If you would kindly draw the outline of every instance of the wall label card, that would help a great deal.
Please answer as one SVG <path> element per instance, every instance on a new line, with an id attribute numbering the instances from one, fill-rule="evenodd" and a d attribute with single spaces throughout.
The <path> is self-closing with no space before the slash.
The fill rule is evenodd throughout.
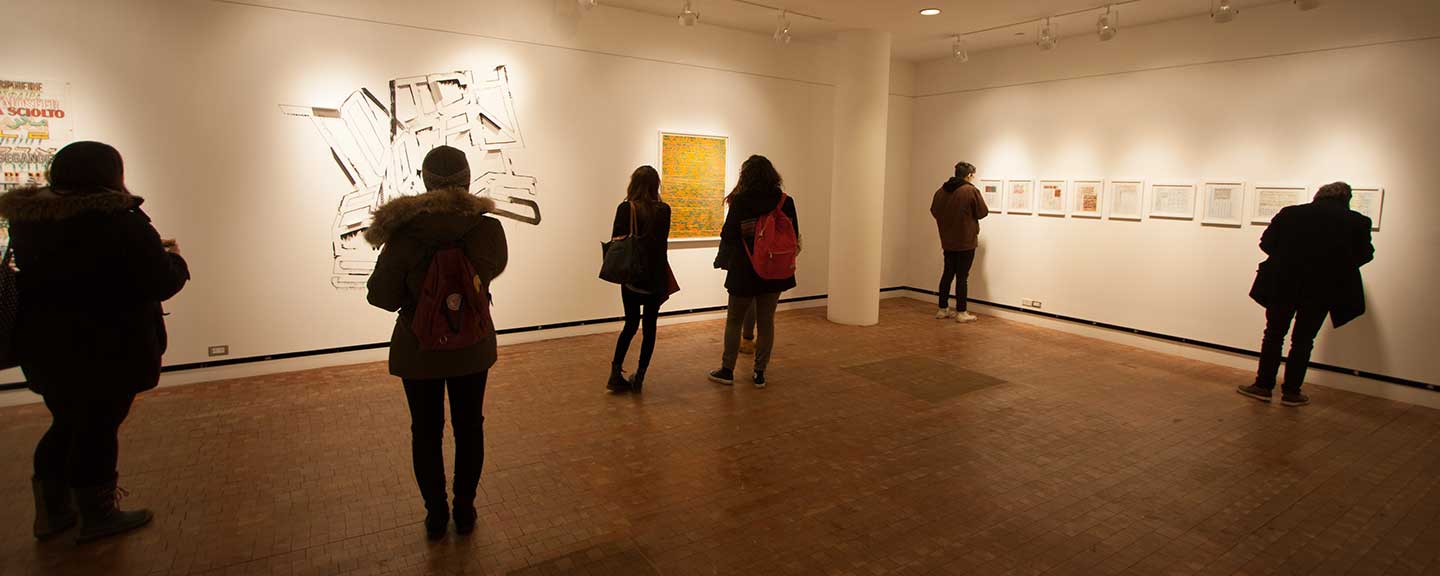
<path id="1" fill-rule="evenodd" d="M 979 181 L 978 189 L 989 210 L 994 213 L 1003 213 L 1005 208 L 1004 203 L 1004 184 L 1002 180 L 983 179 Z"/>
<path id="2" fill-rule="evenodd" d="M 1136 179 L 1110 180 L 1108 189 L 1110 199 L 1109 218 L 1115 220 L 1126 220 L 1137 221 L 1142 220 L 1144 180 Z"/>
<path id="3" fill-rule="evenodd" d="M 1006 191 L 1005 205 L 1007 213 L 1016 214 L 1030 214 L 1033 209 L 1033 200 L 1034 180 L 1008 180 Z"/>
<path id="4" fill-rule="evenodd" d="M 1103 216 L 1104 183 L 1099 179 L 1086 179 L 1072 181 L 1071 192 L 1073 201 L 1070 213 L 1072 217 L 1087 218 L 1099 218 Z"/>
<path id="5" fill-rule="evenodd" d="M 1350 205 L 1351 209 L 1364 215 L 1372 220 L 1372 231 L 1378 231 L 1380 227 L 1384 195 L 1384 188 L 1377 186 L 1354 186 L 1352 190 L 1352 199 Z"/>
<path id="6" fill-rule="evenodd" d="M 1149 207 L 1149 216 L 1153 218 L 1176 219 L 1193 219 L 1195 215 L 1196 194 L 1194 185 L 1178 183 L 1169 181 L 1152 184 Z"/>
<path id="7" fill-rule="evenodd" d="M 672 241 L 701 241 L 718 239 L 725 219 L 726 170 L 728 137 L 661 132 L 661 155 L 660 170 L 662 182 L 661 198 L 672 207 L 672 220 L 670 236 Z"/>
<path id="8" fill-rule="evenodd" d="M 1217 180 L 1208 180 L 1201 185 L 1201 194 L 1204 202 L 1202 224 L 1216 226 L 1229 226 L 1238 227 L 1243 225 L 1243 218 L 1245 187 L 1245 183 L 1238 180 L 1221 179 Z"/>
<path id="9" fill-rule="evenodd" d="M 1064 216 L 1066 212 L 1066 180 L 1040 180 L 1039 187 L 1037 213 L 1041 215 L 1054 216 Z"/>
<path id="10" fill-rule="evenodd" d="M 1253 203 L 1251 224 L 1268 225 L 1274 215 L 1286 207 L 1303 203 L 1307 201 L 1307 188 L 1300 186 L 1274 185 L 1256 185 L 1252 195 Z"/>

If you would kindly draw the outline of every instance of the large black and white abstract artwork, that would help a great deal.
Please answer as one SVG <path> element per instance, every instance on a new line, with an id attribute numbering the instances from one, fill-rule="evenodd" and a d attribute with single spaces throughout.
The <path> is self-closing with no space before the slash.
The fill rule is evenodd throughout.
<path id="1" fill-rule="evenodd" d="M 390 80 L 388 106 L 366 87 L 356 90 L 337 108 L 301 106 L 280 106 L 285 115 L 309 118 L 330 149 L 334 160 L 352 188 L 339 193 L 332 240 L 334 259 L 332 283 L 336 288 L 363 288 L 379 253 L 365 243 L 362 236 L 371 223 L 373 210 L 392 198 L 425 192 L 420 170 L 424 155 L 437 146 L 448 145 L 466 151 L 471 167 L 470 193 L 493 199 L 497 206 L 494 215 L 530 225 L 540 225 L 541 217 L 536 178 L 515 168 L 514 156 L 525 147 L 510 89 L 507 68 L 498 66 L 489 77 L 477 79 L 473 71 L 456 71 Z"/>

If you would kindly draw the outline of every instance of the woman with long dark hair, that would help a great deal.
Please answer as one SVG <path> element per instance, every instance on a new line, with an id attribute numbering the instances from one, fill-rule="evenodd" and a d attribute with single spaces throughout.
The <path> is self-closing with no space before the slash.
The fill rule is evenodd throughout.
<path id="1" fill-rule="evenodd" d="M 756 388 L 766 387 L 765 372 L 771 357 L 775 338 L 774 316 L 780 294 L 796 286 L 794 275 L 781 279 L 762 279 L 752 266 L 749 255 L 755 240 L 756 222 L 778 207 L 791 220 L 798 238 L 800 230 L 794 200 L 782 192 L 783 179 L 770 161 L 763 156 L 753 155 L 743 164 L 738 184 L 728 198 L 729 208 L 722 230 L 720 251 L 727 274 L 725 285 L 729 296 L 722 368 L 709 373 L 710 380 L 725 385 L 733 385 L 735 366 L 739 353 L 745 319 L 753 306 L 757 327 L 754 361 L 753 383 Z"/>
<path id="2" fill-rule="evenodd" d="M 612 228 L 612 237 L 634 236 L 641 241 L 646 277 L 620 287 L 625 314 L 625 323 L 617 341 L 607 389 L 613 393 L 640 392 L 654 350 L 659 309 L 669 292 L 668 240 L 671 216 L 671 208 L 659 198 L 660 176 L 654 168 L 648 165 L 639 167 L 632 173 L 625 200 L 617 206 Z M 630 345 L 643 321 L 642 345 L 637 370 L 629 380 L 625 379 L 622 368 Z"/>
<path id="3" fill-rule="evenodd" d="M 0 197 L 0 216 L 10 222 L 14 263 L 18 268 L 19 309 L 15 338 L 21 365 L 31 389 L 42 395 L 53 422 L 35 450 L 33 485 L 36 507 L 34 535 L 41 540 L 58 535 L 77 523 L 81 524 L 78 540 L 84 541 L 129 531 L 151 522 L 149 510 L 123 511 L 116 506 L 125 491 L 117 487 L 118 433 L 137 394 L 157 386 L 167 339 L 161 303 L 176 295 L 189 279 L 188 267 L 173 239 L 163 241 L 140 206 L 144 202 L 125 187 L 122 156 L 111 146 L 96 142 L 76 142 L 61 149 L 52 160 L 48 186 L 21 188 Z"/>

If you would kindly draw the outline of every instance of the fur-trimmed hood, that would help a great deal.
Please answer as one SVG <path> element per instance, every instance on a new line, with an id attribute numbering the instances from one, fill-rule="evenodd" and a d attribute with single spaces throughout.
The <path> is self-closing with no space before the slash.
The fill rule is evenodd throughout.
<path id="1" fill-rule="evenodd" d="M 365 240 L 373 246 L 378 247 L 386 243 L 403 230 L 415 219 L 422 216 L 459 216 L 463 220 L 471 220 L 494 210 L 495 204 L 492 199 L 475 196 L 460 188 L 446 188 L 430 191 L 420 195 L 399 197 L 384 204 L 374 211 L 372 223 L 364 233 Z M 436 231 L 444 236 L 447 231 Z"/>
<path id="2" fill-rule="evenodd" d="M 86 194 L 58 194 L 49 187 L 28 187 L 13 190 L 0 197 L 0 217 L 10 221 L 60 221 L 91 212 L 106 212 L 113 213 L 124 212 L 138 208 L 143 202 L 142 198 L 120 191 L 110 191 Z"/>

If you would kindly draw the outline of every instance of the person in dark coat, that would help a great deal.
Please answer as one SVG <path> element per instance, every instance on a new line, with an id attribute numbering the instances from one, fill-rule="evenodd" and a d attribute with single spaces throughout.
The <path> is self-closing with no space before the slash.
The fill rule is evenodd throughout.
<path id="1" fill-rule="evenodd" d="M 20 302 L 15 337 L 20 364 L 31 389 L 42 395 L 53 422 L 35 450 L 33 485 L 37 509 L 33 535 L 42 540 L 60 534 L 78 522 L 69 493 L 79 506 L 80 541 L 121 533 L 149 524 L 153 516 L 148 510 L 121 511 L 116 502 L 125 492 L 117 487 L 118 433 L 137 394 L 157 387 L 167 339 L 161 303 L 176 295 L 190 278 L 188 268 L 174 240 L 162 240 L 141 207 L 143 200 L 126 190 L 122 157 L 113 147 L 97 142 L 76 142 L 61 149 L 52 160 L 48 187 L 19 188 L 0 198 L 0 217 L 9 221 Z"/>
<path id="2" fill-rule="evenodd" d="M 1257 378 L 1253 384 L 1237 388 L 1241 394 L 1269 403 L 1277 379 L 1285 335 L 1294 327 L 1282 388 L 1282 405 L 1301 406 L 1309 403 L 1310 398 L 1301 392 L 1315 338 L 1328 314 L 1336 329 L 1365 313 L 1365 298 L 1360 268 L 1374 258 L 1370 218 L 1349 209 L 1352 188 L 1344 182 L 1335 182 L 1321 188 L 1311 203 L 1283 208 L 1273 219 L 1262 237 L 1260 247 L 1269 257 L 1260 266 L 1250 296 L 1266 309 L 1267 326 L 1264 332 Z"/>
<path id="3" fill-rule="evenodd" d="M 467 534 L 473 530 L 477 517 L 474 502 L 484 460 L 483 401 L 489 370 L 496 361 L 497 349 L 494 332 L 473 346 L 456 350 L 422 350 L 412 325 L 432 256 L 441 248 L 461 246 L 483 285 L 482 292 L 489 295 L 489 284 L 505 270 L 508 255 L 505 235 L 499 220 L 485 215 L 494 209 L 494 201 L 469 194 L 470 172 L 464 151 L 443 145 L 429 152 L 421 166 L 427 193 L 394 199 L 378 208 L 364 238 L 382 251 L 368 283 L 368 300 L 372 305 L 399 314 L 392 335 L 389 359 L 390 373 L 402 379 L 412 420 L 412 457 L 415 475 L 427 512 L 425 527 L 430 538 L 442 537 L 449 522 L 442 442 L 445 422 L 444 407 L 448 388 L 455 445 L 454 516 L 457 532 Z"/>
<path id="4" fill-rule="evenodd" d="M 755 225 L 759 218 L 774 211 L 777 205 L 792 222 L 799 239 L 800 228 L 793 198 L 782 193 L 783 180 L 770 161 L 761 155 L 750 156 L 742 166 L 739 182 L 729 198 L 729 209 L 722 227 L 719 257 L 726 260 L 721 267 L 728 270 L 725 285 L 729 296 L 722 368 L 709 373 L 710 380 L 725 385 L 733 385 L 735 364 L 738 358 L 744 322 L 750 309 L 754 307 L 757 329 L 753 381 L 755 388 L 765 388 L 765 375 L 773 348 L 775 335 L 774 317 L 780 294 L 795 287 L 795 276 L 776 280 L 763 279 L 755 271 L 749 259 L 750 246 L 755 242 Z"/>
<path id="5" fill-rule="evenodd" d="M 960 323 L 974 322 L 977 318 L 967 311 L 968 299 L 968 275 L 974 261 L 980 227 L 979 221 L 988 216 L 988 208 L 981 194 L 972 182 L 977 169 L 969 163 L 961 162 L 955 165 L 955 175 L 942 185 L 934 194 L 930 211 L 937 223 L 943 251 L 944 264 L 939 289 L 939 310 L 936 315 L 937 320 L 953 318 Z M 952 311 L 948 304 L 951 281 L 955 282 L 956 307 Z"/>
<path id="6" fill-rule="evenodd" d="M 641 391 L 655 345 L 659 308 L 669 295 L 668 239 L 671 219 L 671 208 L 659 198 L 660 176 L 652 166 L 642 166 L 633 171 L 626 198 L 617 208 L 612 228 L 612 239 L 634 235 L 641 240 L 646 277 L 636 282 L 620 287 L 625 316 L 625 323 L 617 341 L 607 389 L 616 393 Z M 630 345 L 642 322 L 643 316 L 643 334 L 641 351 L 637 370 L 631 379 L 625 380 L 622 367 Z M 636 228 L 631 228 L 633 218 Z"/>

